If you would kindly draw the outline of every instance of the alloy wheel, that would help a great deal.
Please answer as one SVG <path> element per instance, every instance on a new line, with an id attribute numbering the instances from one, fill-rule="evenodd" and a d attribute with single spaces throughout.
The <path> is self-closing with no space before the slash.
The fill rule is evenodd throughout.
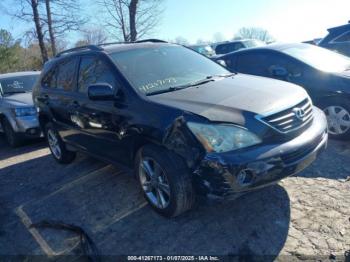
<path id="1" fill-rule="evenodd" d="M 55 132 L 51 129 L 49 129 L 47 133 L 48 140 L 49 146 L 52 152 L 57 159 L 60 159 L 62 154 L 61 149 L 60 147 L 58 138 Z"/>
<path id="2" fill-rule="evenodd" d="M 329 106 L 324 109 L 324 111 L 327 117 L 328 127 L 329 133 L 333 135 L 340 135 L 346 133 L 350 128 L 350 114 L 348 110 L 340 106 Z"/>
<path id="3" fill-rule="evenodd" d="M 164 171 L 158 163 L 154 159 L 147 157 L 141 159 L 139 166 L 139 177 L 142 188 L 146 196 L 151 203 L 155 206 L 160 209 L 165 209 L 169 205 L 170 201 L 170 188 L 169 183 Z"/>

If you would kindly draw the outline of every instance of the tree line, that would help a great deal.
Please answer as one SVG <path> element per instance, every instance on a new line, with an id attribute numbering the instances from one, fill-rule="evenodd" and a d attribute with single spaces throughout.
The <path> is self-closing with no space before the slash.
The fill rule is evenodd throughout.
<path id="1" fill-rule="evenodd" d="M 91 25 L 89 16 L 84 13 L 80 0 L 3 0 L 0 9 L 7 15 L 28 25 L 28 29 L 20 39 L 14 39 L 10 32 L 4 29 L 0 29 L 0 73 L 25 70 L 40 70 L 42 66 L 47 60 L 66 48 L 70 43 L 66 41 L 68 34 L 75 31 L 81 36 L 74 46 L 81 46 L 89 44 L 101 44 L 110 39 L 123 42 L 132 42 L 144 38 L 153 33 L 159 24 L 163 9 L 163 0 L 98 0 L 94 2 L 100 9 L 98 10 L 104 14 L 101 18 L 99 26 Z M 257 28 L 243 28 L 234 36 L 244 38 L 259 38 L 266 42 L 272 39 L 269 33 L 265 30 Z M 216 33 L 213 37 L 214 42 L 219 42 L 225 40 L 221 33 Z M 187 40 L 181 36 L 171 41 L 183 44 L 188 44 Z M 199 38 L 198 43 L 208 43 Z"/>

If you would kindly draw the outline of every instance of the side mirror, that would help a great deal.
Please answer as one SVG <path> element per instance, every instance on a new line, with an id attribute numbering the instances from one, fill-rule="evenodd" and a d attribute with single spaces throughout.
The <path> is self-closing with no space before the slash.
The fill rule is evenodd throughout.
<path id="1" fill-rule="evenodd" d="M 88 89 L 88 96 L 90 100 L 113 100 L 116 98 L 114 89 L 113 88 L 111 85 L 104 83 L 97 83 L 99 84 L 94 84 L 89 86 Z"/>
<path id="2" fill-rule="evenodd" d="M 288 76 L 289 74 L 286 68 L 285 68 L 281 66 L 272 66 L 270 69 L 272 75 L 276 77 L 281 77 L 283 78 Z"/>
<path id="3" fill-rule="evenodd" d="M 227 65 L 225 61 L 220 59 L 221 60 L 217 60 L 216 62 L 221 65 L 225 67 L 227 67 Z"/>

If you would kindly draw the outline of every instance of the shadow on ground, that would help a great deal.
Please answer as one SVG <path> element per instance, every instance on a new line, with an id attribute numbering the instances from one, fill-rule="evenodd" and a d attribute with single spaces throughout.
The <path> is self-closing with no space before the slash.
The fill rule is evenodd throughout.
<path id="1" fill-rule="evenodd" d="M 45 140 L 44 142 L 44 138 L 37 139 L 24 141 L 22 145 L 18 147 L 14 148 L 10 147 L 7 143 L 3 133 L 0 133 L 0 161 L 4 159 L 31 152 L 40 149 L 47 147 L 47 144 Z"/>
<path id="2" fill-rule="evenodd" d="M 272 255 L 271 260 L 279 254 L 287 238 L 290 220 L 290 202 L 287 192 L 281 187 L 277 185 L 245 195 L 234 201 L 214 203 L 201 200 L 193 210 L 177 218 L 165 219 L 154 212 L 149 206 L 145 205 L 139 189 L 134 178 L 128 173 L 119 171 L 114 167 L 106 166 L 90 158 L 80 157 L 74 164 L 66 166 L 57 165 L 50 155 L 4 168 L 0 174 L 3 180 L 0 187 L 0 199 L 7 204 L 7 209 L 16 212 L 18 205 L 34 223 L 44 220 L 57 220 L 83 228 L 93 240 L 102 255 L 167 255 L 171 254 L 196 255 L 202 254 L 215 255 Z M 68 250 L 73 236 L 66 236 L 59 231 L 43 229 L 38 231 L 56 253 L 60 253 Z M 22 241 L 20 233 L 6 227 L 3 232 L 14 243 Z M 18 223 L 15 228 L 21 228 Z"/>
<path id="3" fill-rule="evenodd" d="M 274 186 L 244 196 L 236 200 L 217 204 L 200 203 L 196 208 L 180 217 L 170 220 L 160 217 L 147 206 L 142 209 L 111 226 L 104 232 L 96 236 L 98 246 L 103 254 L 160 254 L 164 255 L 171 254 L 177 254 L 198 255 L 202 254 L 221 255 L 272 255 L 271 260 L 278 255 L 286 240 L 290 221 L 290 213 L 289 198 L 285 190 L 279 186 Z"/>

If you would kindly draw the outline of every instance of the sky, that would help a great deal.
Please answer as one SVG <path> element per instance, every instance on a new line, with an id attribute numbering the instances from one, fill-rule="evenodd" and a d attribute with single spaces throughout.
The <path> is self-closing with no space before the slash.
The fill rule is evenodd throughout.
<path id="1" fill-rule="evenodd" d="M 194 44 L 198 39 L 207 40 L 212 40 L 215 33 L 221 33 L 225 40 L 232 39 L 236 32 L 242 27 L 260 27 L 268 30 L 276 40 L 284 42 L 294 42 L 310 40 L 325 36 L 328 28 L 344 24 L 350 20 L 350 0 L 164 0 L 163 7 L 165 11 L 161 15 L 161 21 L 152 37 L 168 40 L 174 39 L 179 36 L 184 37 Z M 0 27 L 11 31 L 15 38 L 20 38 L 29 26 L 29 25 L 12 19 L 5 15 L 0 15 Z M 87 12 L 91 17 L 104 15 L 97 12 L 91 0 L 80 0 L 87 8 Z M 79 36 L 72 33 L 67 36 L 71 41 L 75 41 Z M 8 2 L 12 2 L 14 0 L 4 0 L 3 5 Z M 94 19 L 90 19 L 93 23 L 97 23 Z"/>

